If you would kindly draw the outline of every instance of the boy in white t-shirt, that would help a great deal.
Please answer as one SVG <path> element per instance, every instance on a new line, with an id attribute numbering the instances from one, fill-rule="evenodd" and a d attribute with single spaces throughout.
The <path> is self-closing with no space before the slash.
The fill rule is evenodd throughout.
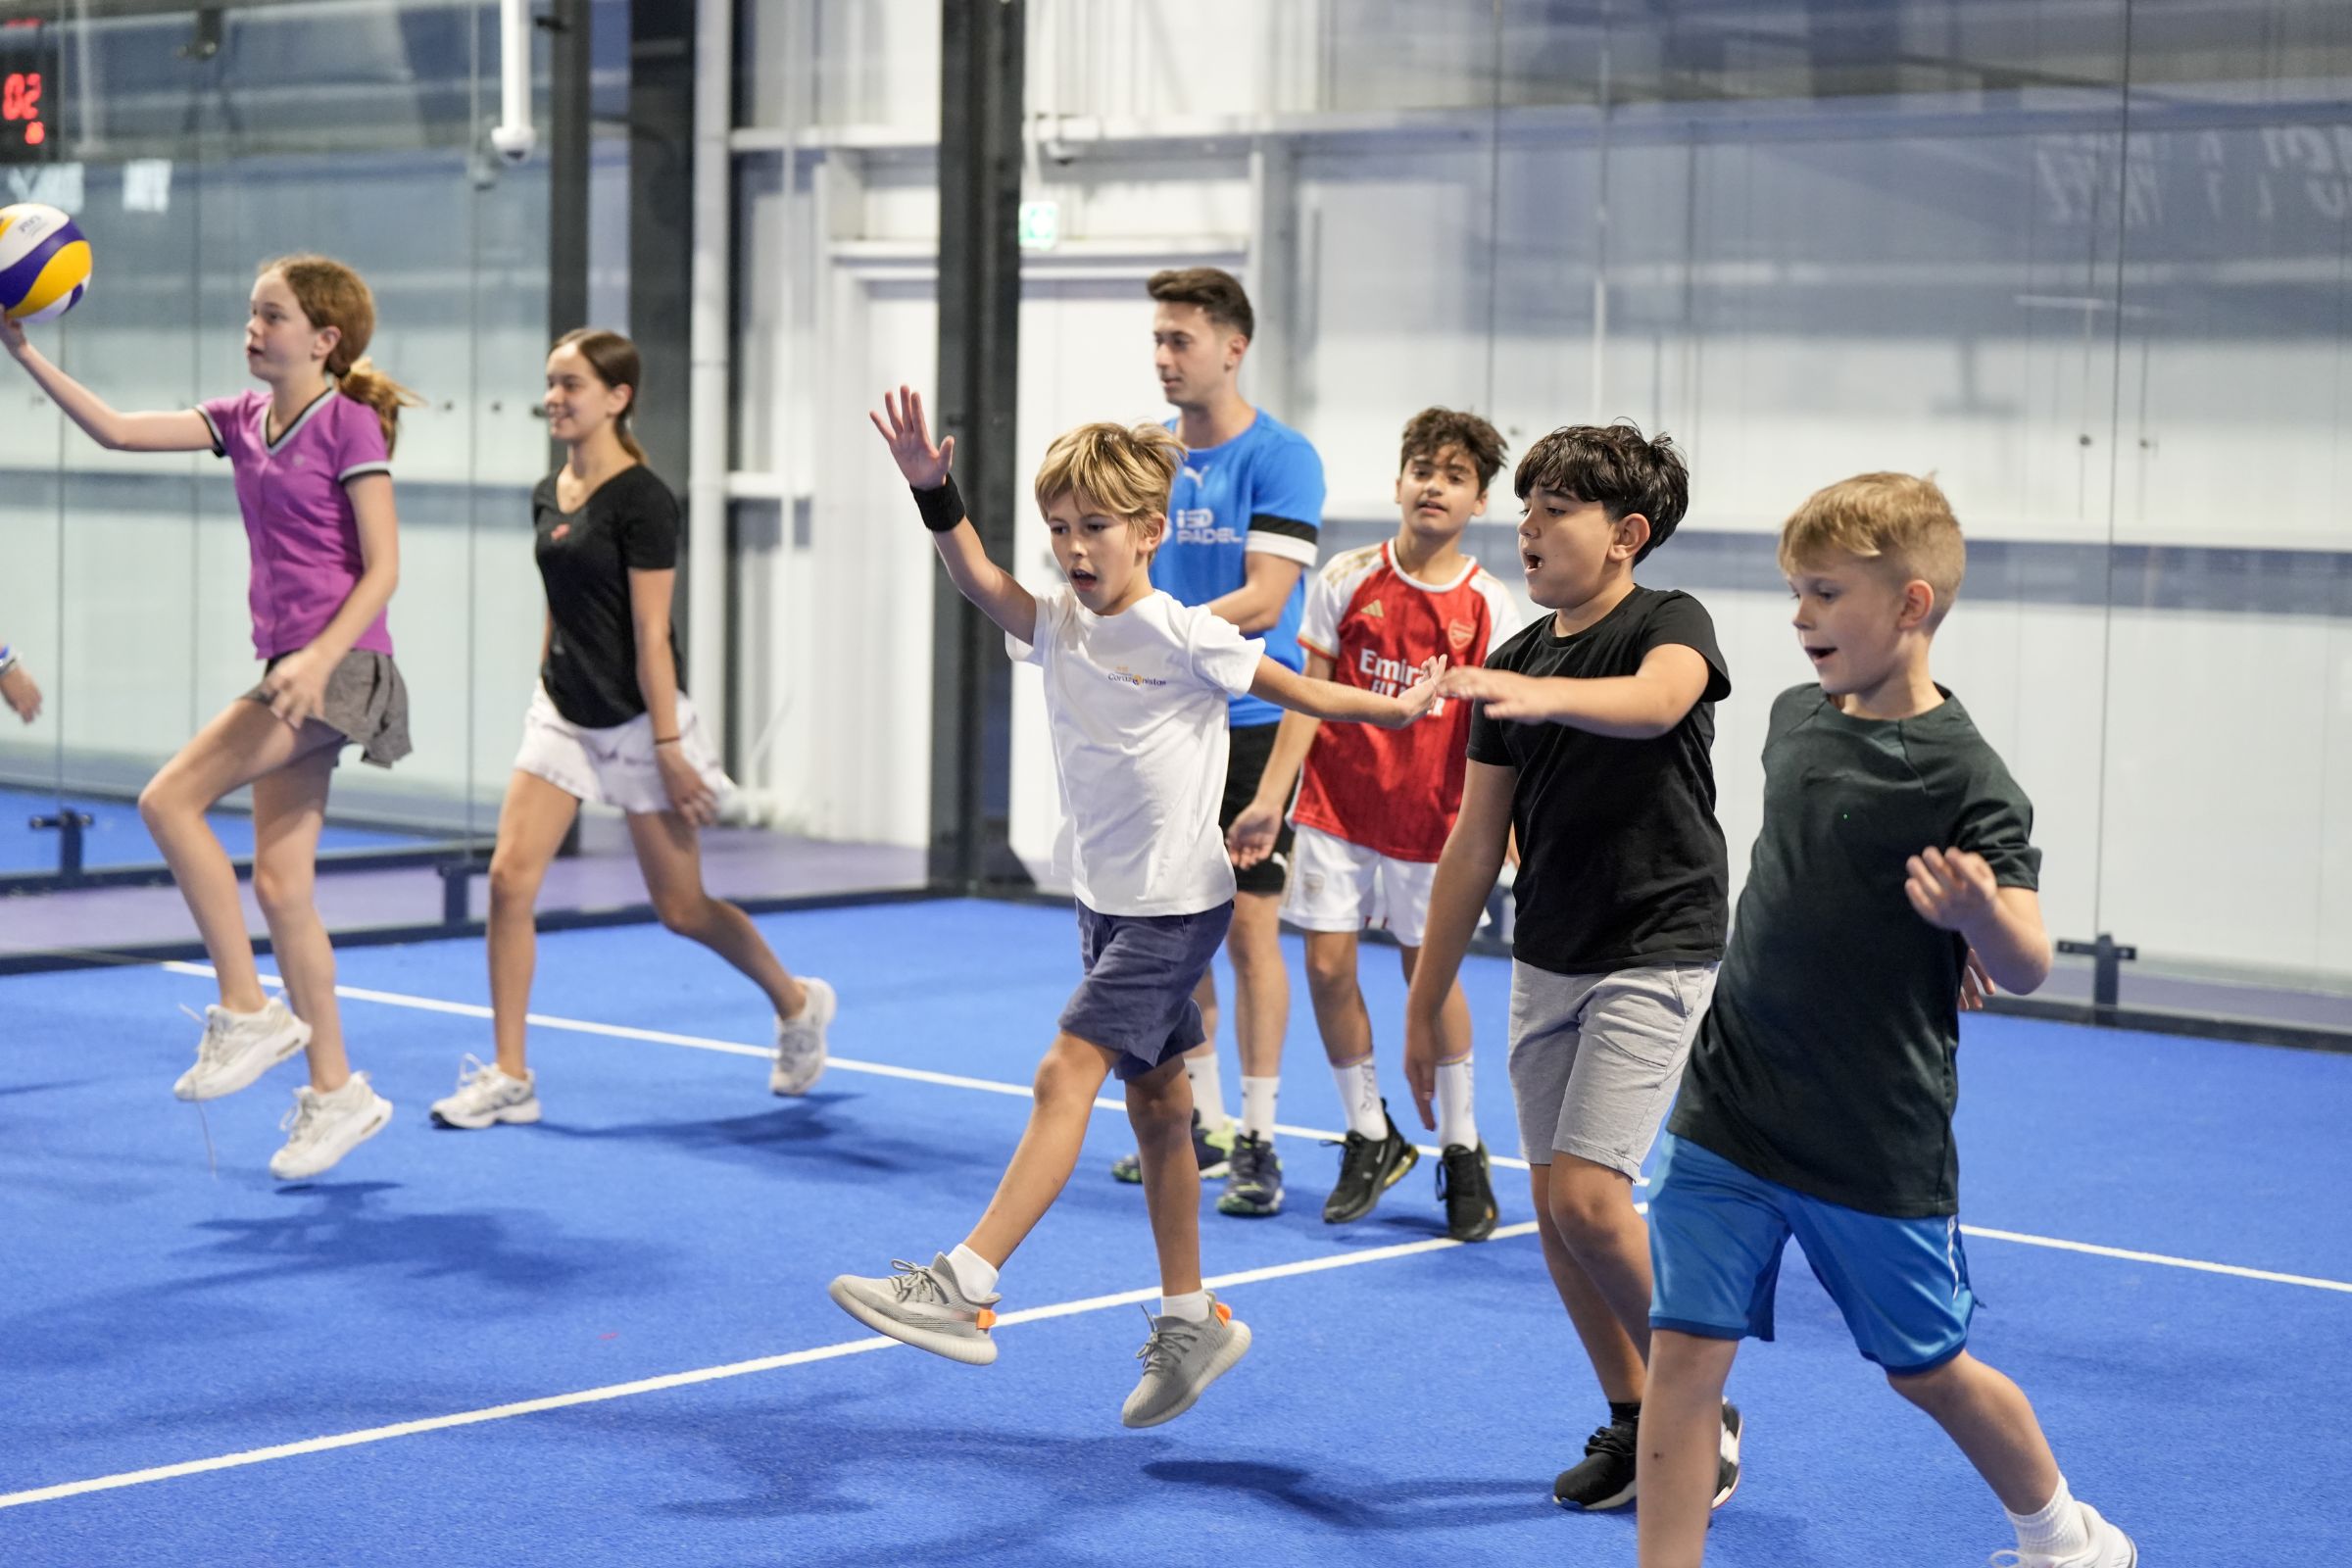
<path id="1" fill-rule="evenodd" d="M 1178 1417 L 1249 1349 L 1250 1331 L 1202 1286 L 1199 1254 L 1200 1177 L 1191 1138 L 1192 1097 L 1181 1059 L 1205 1037 L 1193 992 L 1231 921 L 1236 880 L 1218 828 L 1229 699 L 1247 692 L 1316 717 L 1403 727 L 1432 706 L 1435 672 L 1397 697 L 1308 679 L 1268 659 L 1228 621 L 1152 589 L 1148 570 L 1184 448 L 1159 425 L 1086 424 L 1063 434 L 1049 450 L 1034 486 L 1066 584 L 1038 599 L 987 557 L 949 473 L 954 442 L 931 445 L 919 399 L 904 387 L 875 419 L 910 488 L 953 582 L 1004 631 L 1011 655 L 1041 666 L 1067 830 L 1085 973 L 1036 1076 L 1031 1119 L 989 1206 L 966 1241 L 922 1266 L 901 1262 L 891 1278 L 837 1277 L 831 1298 L 871 1329 L 967 1364 L 993 1362 L 997 1273 L 1053 1203 L 1073 1169 L 1104 1077 L 1120 1078 L 1139 1148 L 1163 1294 L 1144 1350 L 1145 1374 L 1121 1411 L 1124 1425 L 1145 1428 Z"/>

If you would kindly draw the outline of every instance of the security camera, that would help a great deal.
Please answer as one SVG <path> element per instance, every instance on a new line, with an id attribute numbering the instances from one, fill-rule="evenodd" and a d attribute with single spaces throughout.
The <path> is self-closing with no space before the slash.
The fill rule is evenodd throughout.
<path id="1" fill-rule="evenodd" d="M 494 149 L 510 164 L 519 165 L 528 159 L 536 146 L 536 135 L 532 126 L 500 124 L 491 129 L 489 140 Z"/>

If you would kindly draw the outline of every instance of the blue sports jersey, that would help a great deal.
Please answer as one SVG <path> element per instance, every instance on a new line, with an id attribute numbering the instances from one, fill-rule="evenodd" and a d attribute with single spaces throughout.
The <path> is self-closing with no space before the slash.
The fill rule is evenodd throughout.
<path id="1" fill-rule="evenodd" d="M 1150 568 L 1152 584 L 1188 606 L 1212 602 L 1245 586 L 1248 553 L 1262 550 L 1311 568 L 1316 560 L 1325 485 L 1321 460 L 1305 438 L 1260 410 L 1249 429 L 1217 447 L 1190 451 L 1170 495 L 1168 535 Z M 1296 671 L 1303 666 L 1298 636 L 1304 603 L 1304 571 L 1275 624 L 1261 633 L 1267 655 Z M 1239 726 L 1278 722 L 1282 709 L 1246 694 L 1231 700 L 1229 724 Z"/>

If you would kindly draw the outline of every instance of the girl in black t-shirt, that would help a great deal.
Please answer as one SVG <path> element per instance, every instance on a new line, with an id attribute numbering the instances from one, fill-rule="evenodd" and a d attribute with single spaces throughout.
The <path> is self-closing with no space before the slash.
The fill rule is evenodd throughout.
<path id="1" fill-rule="evenodd" d="M 535 959 L 534 898 L 583 800 L 622 808 L 653 904 L 665 927 L 709 946 L 763 989 L 775 1009 L 777 1049 L 769 1088 L 781 1096 L 805 1094 L 822 1070 L 836 997 L 825 981 L 789 975 L 743 910 L 710 896 L 703 885 L 698 829 L 714 820 L 718 796 L 731 788 L 680 682 L 670 617 L 678 546 L 678 508 L 629 430 L 641 371 L 634 344 L 614 332 L 582 329 L 559 339 L 548 359 L 545 406 L 553 437 L 568 446 L 568 460 L 534 492 L 535 549 L 548 602 L 541 675 L 502 810 L 492 862 L 488 946 L 496 1050 L 489 1065 L 468 1057 L 457 1093 L 430 1107 L 442 1125 L 471 1129 L 539 1119 L 540 1107 L 525 1054 L 525 1019 Z"/>

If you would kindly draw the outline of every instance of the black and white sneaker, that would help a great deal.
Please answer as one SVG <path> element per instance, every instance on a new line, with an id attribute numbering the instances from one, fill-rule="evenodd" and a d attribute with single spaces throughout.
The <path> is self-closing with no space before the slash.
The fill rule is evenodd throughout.
<path id="1" fill-rule="evenodd" d="M 1446 1211 L 1448 1237 L 1458 1242 L 1473 1243 L 1487 1239 L 1496 1227 L 1498 1210 L 1491 1183 L 1489 1153 L 1482 1142 L 1474 1149 L 1456 1145 L 1446 1146 L 1442 1154 L 1437 1179 L 1438 1197 Z"/>
<path id="2" fill-rule="evenodd" d="M 1236 1137 L 1230 1155 L 1226 1188 L 1215 1202 L 1218 1212 L 1247 1217 L 1270 1217 L 1280 1213 L 1284 1197 L 1281 1160 L 1269 1139 L 1256 1139 L 1244 1132 Z"/>
<path id="3" fill-rule="evenodd" d="M 1599 1511 L 1620 1508 L 1634 1501 L 1636 1494 L 1637 1451 L 1636 1427 L 1629 1423 L 1612 1423 L 1593 1432 L 1586 1445 L 1584 1459 L 1556 1477 L 1552 1499 L 1562 1508 L 1583 1511 Z"/>
<path id="4" fill-rule="evenodd" d="M 1585 1512 L 1620 1508 L 1634 1501 L 1637 1494 L 1637 1428 L 1631 1423 L 1614 1423 L 1595 1431 L 1587 1443 L 1585 1459 L 1556 1477 L 1553 1495 L 1556 1505 Z M 1721 1508 L 1739 1488 L 1741 1471 L 1740 1452 L 1744 1421 L 1739 1408 L 1728 1400 L 1723 1403 L 1723 1426 L 1719 1449 L 1718 1482 L 1710 1508 Z"/>
<path id="5" fill-rule="evenodd" d="M 1383 1195 L 1416 1164 L 1420 1154 L 1388 1115 L 1383 1102 L 1385 1133 L 1380 1139 L 1370 1139 L 1350 1130 L 1341 1142 L 1343 1153 L 1340 1175 L 1323 1210 L 1323 1220 L 1329 1224 L 1349 1223 L 1369 1215 Z"/>

